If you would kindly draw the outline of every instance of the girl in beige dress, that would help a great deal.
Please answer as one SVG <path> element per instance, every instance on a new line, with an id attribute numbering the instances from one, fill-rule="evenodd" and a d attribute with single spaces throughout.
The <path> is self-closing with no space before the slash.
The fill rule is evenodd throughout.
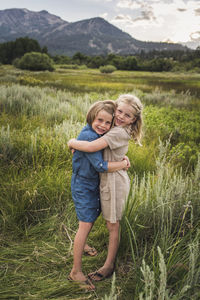
<path id="1" fill-rule="evenodd" d="M 68 146 L 81 151 L 90 152 L 95 152 L 104 149 L 104 160 L 109 161 L 122 161 L 128 150 L 128 143 L 131 138 L 135 141 L 140 144 L 142 132 L 142 105 L 139 99 L 135 96 L 128 94 L 123 94 L 117 99 L 114 123 L 114 127 L 108 132 L 100 138 L 92 142 L 84 141 L 80 141 L 73 139 L 68 142 Z M 125 203 L 129 193 L 130 181 L 126 170 L 121 170 L 113 173 L 102 173 L 100 176 L 100 196 L 102 213 L 107 225 L 109 233 L 109 241 L 107 258 L 103 266 L 99 270 L 87 275 L 94 281 L 100 281 L 112 275 L 114 269 L 115 261 L 119 243 L 119 222 L 121 219 Z"/>

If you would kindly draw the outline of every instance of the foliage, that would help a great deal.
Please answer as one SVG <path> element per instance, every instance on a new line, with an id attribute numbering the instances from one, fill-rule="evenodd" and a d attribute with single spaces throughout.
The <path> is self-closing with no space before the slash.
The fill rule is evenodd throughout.
<path id="1" fill-rule="evenodd" d="M 163 82 L 182 80 L 198 87 L 198 76 L 194 75 L 154 74 L 116 71 L 112 76 L 104 76 L 96 70 L 66 70 L 59 67 L 58 71 L 34 73 L 15 69 L 11 66 L 0 68 L 0 194 L 0 218 L 1 238 L 0 298 L 5 299 L 82 299 L 138 299 L 143 300 L 166 299 L 175 300 L 190 299 L 199 300 L 199 277 L 200 273 L 199 244 L 199 225 L 200 216 L 199 205 L 200 191 L 199 187 L 200 171 L 199 142 L 200 126 L 198 99 L 189 93 L 166 91 L 148 85 L 153 80 Z M 84 124 L 87 110 L 94 101 L 105 99 L 116 99 L 120 93 L 127 92 L 128 87 L 130 92 L 138 95 L 144 104 L 144 121 L 145 127 L 142 147 L 130 141 L 128 154 L 131 162 L 129 173 L 131 180 L 131 190 L 121 225 L 121 239 L 114 277 L 95 284 L 97 290 L 89 294 L 83 293 L 76 284 L 66 280 L 72 264 L 71 254 L 77 223 L 70 190 L 71 166 L 72 155 L 67 146 L 68 139 L 77 136 Z M 84 274 L 99 268 L 107 253 L 108 234 L 103 219 L 99 216 L 89 237 L 89 244 L 98 249 L 98 257 L 83 257 Z"/>
<path id="2" fill-rule="evenodd" d="M 20 83 L 20 84 L 25 85 L 34 86 L 38 85 L 42 85 L 43 83 L 42 81 L 29 76 L 19 76 L 18 79 Z"/>
<path id="3" fill-rule="evenodd" d="M 172 60 L 171 59 L 163 58 L 155 58 L 155 59 L 141 63 L 140 68 L 140 69 L 148 71 L 158 72 L 167 71 L 171 71 L 174 65 Z"/>
<path id="4" fill-rule="evenodd" d="M 98 68 L 105 65 L 105 61 L 104 57 L 100 56 L 94 56 L 96 57 L 92 57 L 89 59 L 88 66 L 90 68 Z"/>
<path id="5" fill-rule="evenodd" d="M 63 55 L 56 55 L 52 57 L 52 58 L 56 65 L 57 64 L 70 64 L 71 62 L 71 61 L 70 57 Z"/>
<path id="6" fill-rule="evenodd" d="M 109 65 L 113 65 L 119 70 L 136 70 L 156 72 L 167 72 L 171 71 L 178 72 L 189 71 L 200 72 L 200 67 L 199 63 L 200 57 L 200 51 L 198 48 L 195 50 L 187 50 L 161 51 L 155 50 L 148 52 L 141 51 L 141 53 L 134 55 L 120 55 L 112 53 L 105 55 L 87 56 L 79 52 L 75 53 L 72 58 L 65 56 L 60 56 L 56 55 L 54 59 L 56 63 L 71 63 L 80 64 L 78 65 L 84 64 L 91 68 L 98 68 L 102 66 Z M 66 62 L 64 61 L 64 57 L 68 61 Z"/>
<path id="7" fill-rule="evenodd" d="M 27 37 L 21 38 L 23 37 L 19 38 L 14 41 L 4 43 L 0 44 L 0 62 L 4 64 L 12 64 L 13 61 L 17 58 L 21 58 L 25 53 L 32 52 L 38 52 L 47 53 L 47 51 L 48 51 L 46 47 L 43 48 L 42 49 L 37 41 L 38 40 L 31 39 Z"/>
<path id="8" fill-rule="evenodd" d="M 87 69 L 87 66 L 85 65 L 69 64 L 63 64 L 58 67 L 61 69 L 75 69 L 73 70 L 79 69 L 80 70 Z"/>
<path id="9" fill-rule="evenodd" d="M 48 55 L 44 53 L 34 52 L 29 52 L 31 53 L 26 53 L 17 63 L 17 67 L 21 69 L 24 69 L 34 71 L 43 71 L 45 70 L 52 71 L 54 70 L 53 63 L 49 56 Z"/>
<path id="10" fill-rule="evenodd" d="M 99 69 L 101 73 L 112 73 L 117 70 L 116 69 L 114 66 L 110 65 L 104 65 L 106 66 L 101 66 Z"/>
<path id="11" fill-rule="evenodd" d="M 71 57 L 63 55 L 57 55 L 51 57 L 56 64 L 66 64 L 85 65 L 90 68 L 98 68 L 107 65 L 113 65 L 119 70 L 136 70 L 156 72 L 167 72 L 172 71 L 176 72 L 187 71 L 200 72 L 200 51 L 198 47 L 196 50 L 186 50 L 162 51 L 154 50 L 147 52 L 141 51 L 141 53 L 132 55 L 119 55 L 114 53 L 88 56 L 80 52 L 77 52 Z M 7 64 L 12 64 L 16 58 L 21 58 L 25 53 L 32 52 L 48 53 L 48 49 L 45 45 L 42 49 L 37 40 L 26 37 L 22 37 L 13 41 L 0 44 L 0 63 Z M 15 65 L 16 67 L 16 60 Z"/>
<path id="12" fill-rule="evenodd" d="M 81 64 L 86 64 L 88 59 L 89 58 L 85 55 L 79 52 L 78 52 L 74 54 L 72 58 L 72 61 L 76 64 L 83 65 Z"/>

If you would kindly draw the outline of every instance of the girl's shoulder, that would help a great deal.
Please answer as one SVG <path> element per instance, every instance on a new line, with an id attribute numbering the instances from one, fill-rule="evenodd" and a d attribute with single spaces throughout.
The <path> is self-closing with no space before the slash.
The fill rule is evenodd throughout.
<path id="1" fill-rule="evenodd" d="M 81 131 L 78 137 L 78 140 L 84 140 L 91 141 L 96 139 L 100 137 L 92 128 L 91 126 L 87 124 Z"/>
<path id="2" fill-rule="evenodd" d="M 115 126 L 111 128 L 108 132 L 123 132 L 124 131 L 123 127 L 119 126 Z"/>
<path id="3" fill-rule="evenodd" d="M 116 126 L 118 127 L 114 127 L 108 132 L 103 136 L 107 143 L 111 150 L 112 149 L 118 148 L 120 147 L 128 144 L 128 142 L 130 139 L 131 138 L 129 134 L 126 130 L 125 128 Z"/>
<path id="4" fill-rule="evenodd" d="M 111 128 L 109 132 L 105 134 L 108 135 L 114 135 L 114 134 L 126 136 L 128 135 L 129 137 L 130 135 L 129 129 L 121 126 L 113 126 L 115 127 Z"/>

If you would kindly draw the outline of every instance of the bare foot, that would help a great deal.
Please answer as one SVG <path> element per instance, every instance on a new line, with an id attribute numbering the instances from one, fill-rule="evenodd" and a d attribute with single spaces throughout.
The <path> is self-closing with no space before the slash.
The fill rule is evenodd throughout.
<path id="1" fill-rule="evenodd" d="M 98 270 L 94 272 L 88 274 L 88 276 L 91 280 L 96 281 L 101 281 L 112 276 L 114 270 L 115 269 L 111 267 L 109 268 L 108 268 L 103 267 Z"/>
<path id="2" fill-rule="evenodd" d="M 90 247 L 87 243 L 84 248 L 84 254 L 91 256 L 95 256 L 99 253 L 97 251 L 94 247 Z"/>
<path id="3" fill-rule="evenodd" d="M 75 272 L 71 271 L 70 275 L 69 275 L 73 281 L 85 281 L 87 279 L 85 275 L 81 272 Z"/>
<path id="4" fill-rule="evenodd" d="M 71 272 L 68 278 L 68 280 L 78 283 L 80 288 L 90 291 L 95 290 L 95 287 L 87 277 L 86 279 L 86 276 L 81 272 L 75 273 Z"/>

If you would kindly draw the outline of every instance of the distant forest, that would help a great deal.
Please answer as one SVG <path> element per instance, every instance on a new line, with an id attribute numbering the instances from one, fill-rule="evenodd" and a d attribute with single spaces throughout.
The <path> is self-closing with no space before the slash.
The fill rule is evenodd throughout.
<path id="1" fill-rule="evenodd" d="M 155 72 L 170 71 L 178 72 L 179 71 L 188 71 L 200 73 L 200 46 L 195 50 L 187 49 L 189 50 L 159 51 L 154 50 L 150 52 L 141 51 L 140 53 L 132 55 L 120 55 L 112 53 L 106 55 L 90 56 L 83 54 L 85 53 L 77 52 L 71 57 L 63 55 L 57 55 L 53 56 L 48 53 L 47 47 L 42 48 L 36 40 L 27 37 L 23 38 L 19 38 L 14 41 L 3 43 L 0 44 L 0 64 L 14 64 L 15 59 L 21 58 L 25 53 L 32 52 L 46 53 L 52 58 L 55 64 L 66 65 L 70 66 L 73 68 L 85 67 L 92 68 L 98 68 L 102 66 L 109 65 L 115 66 L 117 70 L 151 71 Z"/>

